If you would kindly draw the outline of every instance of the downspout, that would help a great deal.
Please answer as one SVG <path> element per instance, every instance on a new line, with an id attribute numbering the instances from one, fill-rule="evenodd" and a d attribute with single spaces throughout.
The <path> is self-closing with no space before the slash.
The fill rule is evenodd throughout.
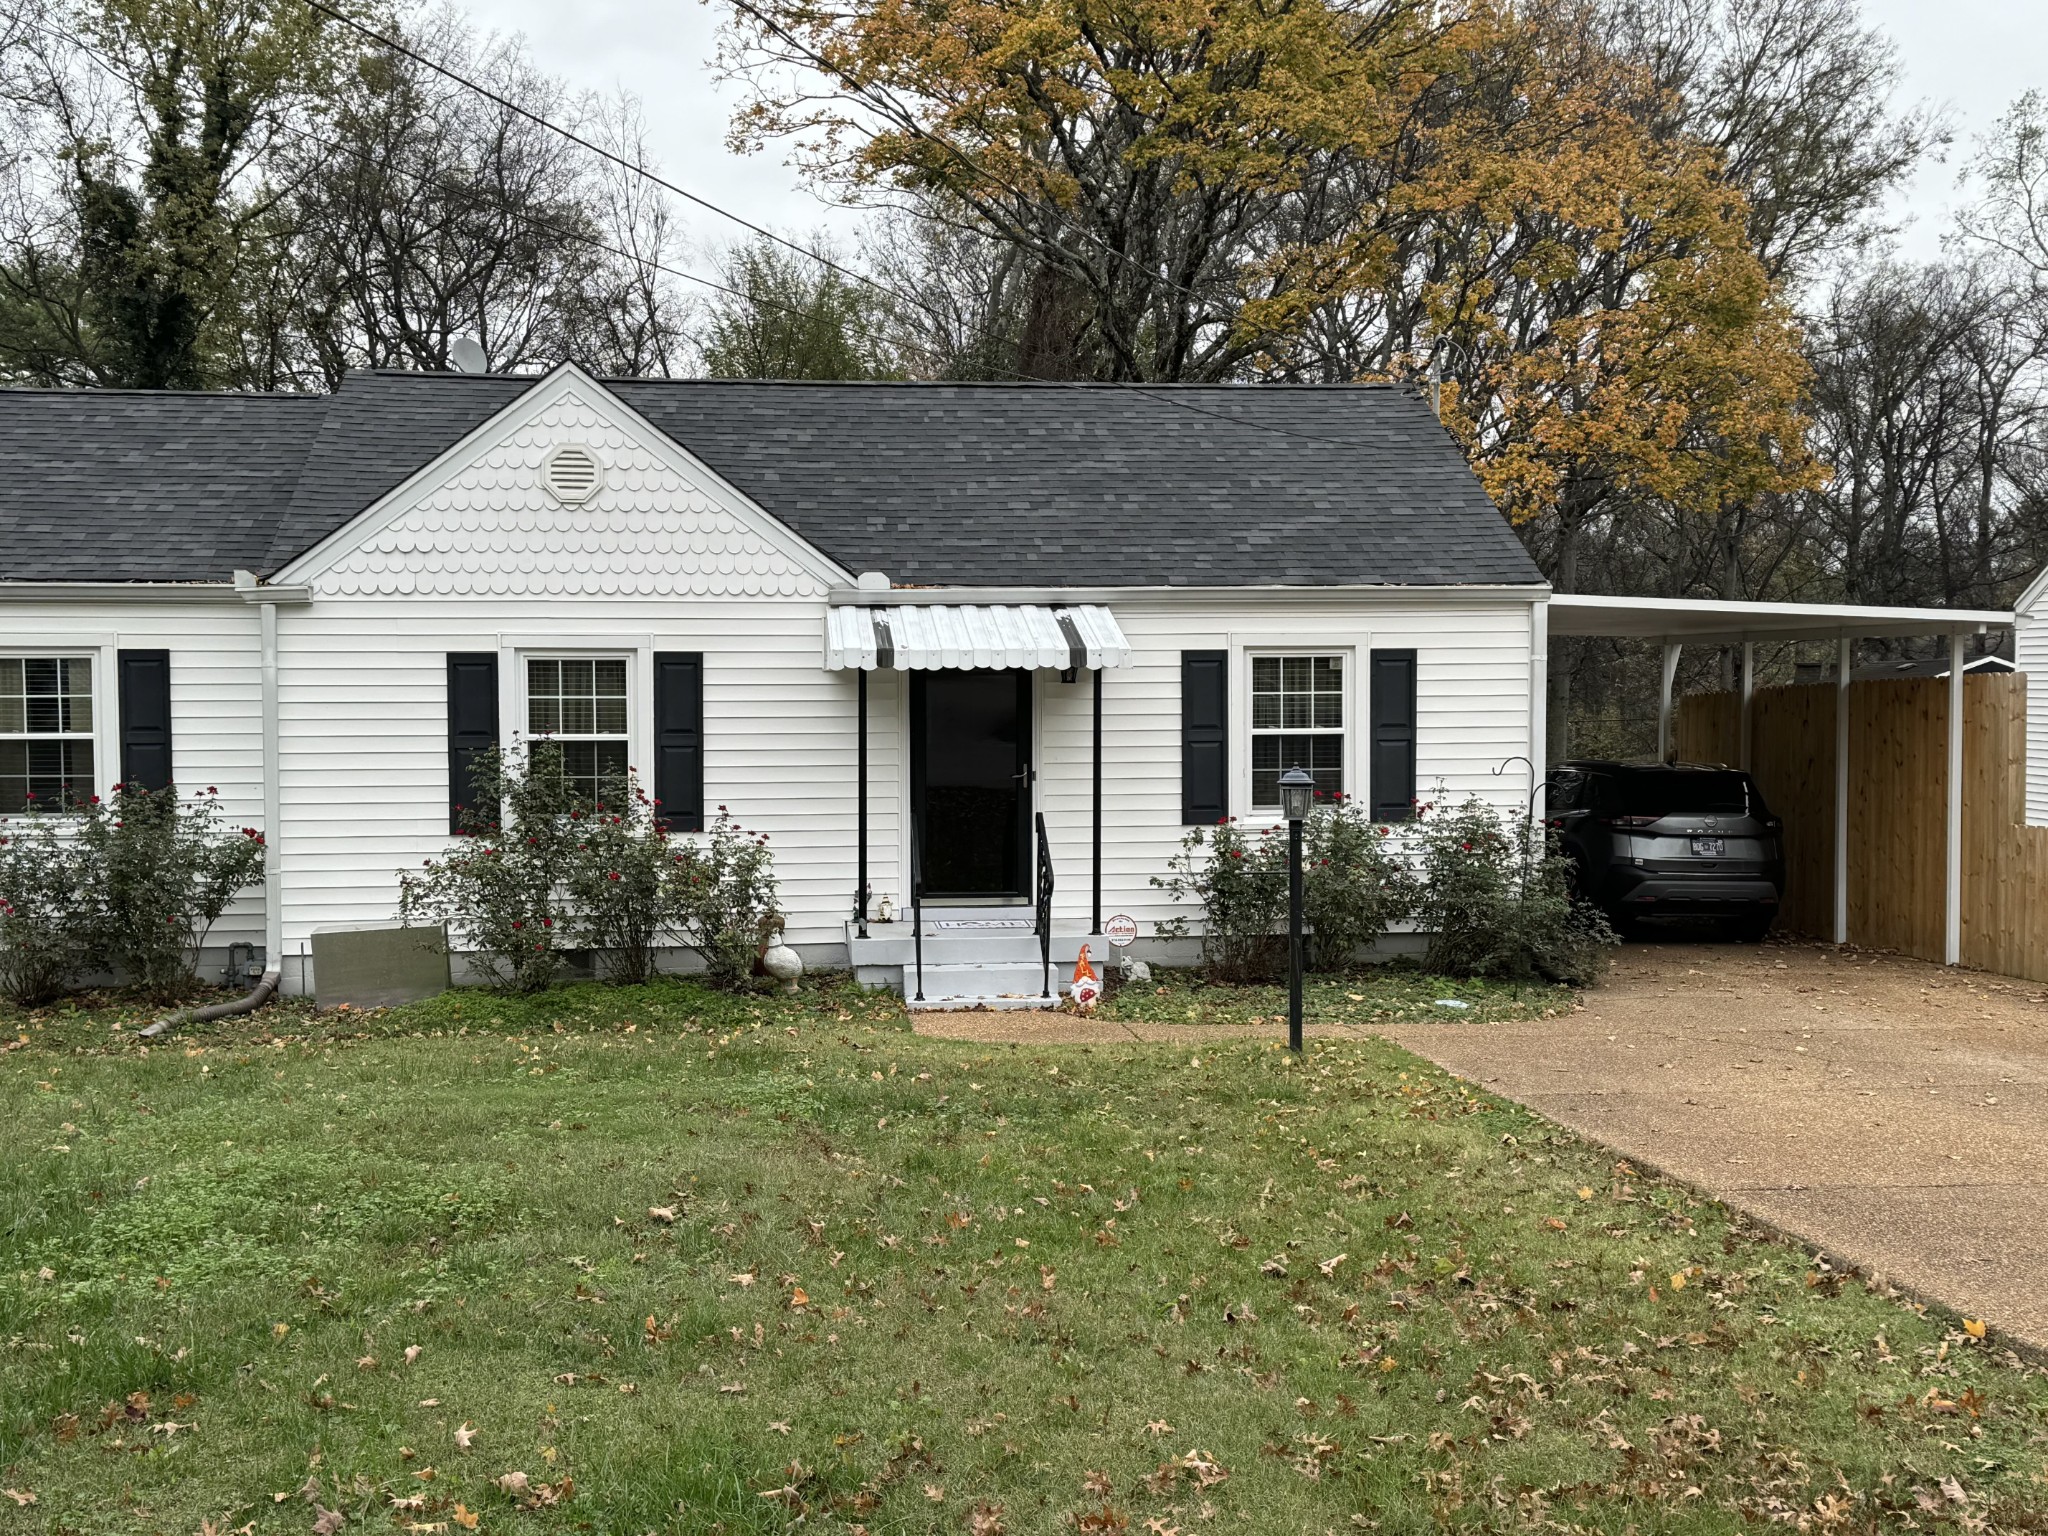
<path id="1" fill-rule="evenodd" d="M 139 1038 L 155 1038 L 182 1024 L 205 1022 L 251 1013 L 271 1000 L 280 989 L 282 948 L 281 881 L 277 858 L 281 798 L 279 784 L 277 604 L 273 599 L 260 602 L 261 753 L 263 770 L 264 860 L 264 930 L 266 967 L 256 987 L 242 998 L 206 1006 L 183 1009 L 164 1015 L 138 1032 Z M 243 579 L 246 573 L 237 572 L 237 585 L 247 587 Z"/>
<path id="2" fill-rule="evenodd" d="M 1532 603 L 1531 612 L 1529 702 L 1529 741 L 1528 758 L 1531 768 L 1530 814 L 1532 821 L 1540 821 L 1547 811 L 1547 805 L 1539 805 L 1547 776 L 1549 728 L 1547 714 L 1549 695 L 1548 657 L 1548 599 L 1544 596 Z"/>

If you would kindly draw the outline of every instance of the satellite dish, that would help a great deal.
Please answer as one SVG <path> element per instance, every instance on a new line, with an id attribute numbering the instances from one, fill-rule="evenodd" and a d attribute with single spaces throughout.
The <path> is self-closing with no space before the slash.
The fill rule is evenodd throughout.
<path id="1" fill-rule="evenodd" d="M 483 374 L 489 371 L 488 359 L 482 346 L 475 338 L 464 335 L 451 338 L 448 348 L 449 359 L 455 371 L 468 374 Z"/>

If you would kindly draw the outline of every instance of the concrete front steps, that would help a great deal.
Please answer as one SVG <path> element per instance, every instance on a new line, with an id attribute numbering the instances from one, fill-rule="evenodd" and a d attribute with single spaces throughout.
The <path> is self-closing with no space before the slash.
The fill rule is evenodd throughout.
<path id="1" fill-rule="evenodd" d="M 1081 944 L 1091 943 L 1091 959 L 1099 973 L 1106 944 L 1076 925 L 1054 925 L 1050 995 L 1047 995 L 1031 907 L 925 907 L 923 915 L 923 1000 L 918 1001 L 914 935 L 909 912 L 892 924 L 869 923 L 869 938 L 859 939 L 857 925 L 847 924 L 848 949 L 857 983 L 900 991 L 912 1010 L 1048 1009 L 1057 1007 L 1065 995 Z"/>

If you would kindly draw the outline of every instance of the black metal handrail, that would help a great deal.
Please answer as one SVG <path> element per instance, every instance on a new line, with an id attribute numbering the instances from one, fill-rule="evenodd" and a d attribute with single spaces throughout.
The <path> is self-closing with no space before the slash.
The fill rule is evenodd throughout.
<path id="1" fill-rule="evenodd" d="M 1041 951 L 1042 975 L 1042 997 L 1049 1000 L 1052 996 L 1050 985 L 1051 917 L 1055 878 L 1044 817 L 1041 811 L 1035 814 L 1036 848 L 1036 869 L 1034 887 L 1036 908 L 1035 927 Z"/>
<path id="2" fill-rule="evenodd" d="M 910 827 L 911 871 L 911 893 L 916 985 L 914 1000 L 922 1002 L 924 998 L 922 980 L 922 906 L 923 882 L 918 818 L 913 814 Z"/>

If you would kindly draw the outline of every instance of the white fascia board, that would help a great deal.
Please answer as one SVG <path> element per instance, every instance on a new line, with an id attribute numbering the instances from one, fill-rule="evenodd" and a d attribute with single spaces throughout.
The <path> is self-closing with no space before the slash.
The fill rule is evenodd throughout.
<path id="1" fill-rule="evenodd" d="M 160 603 L 174 605 L 209 605 L 234 604 L 243 600 L 242 595 L 232 583 L 24 582 L 0 580 L 0 602 L 117 603 Z"/>
<path id="2" fill-rule="evenodd" d="M 590 404 L 615 416 L 618 427 L 637 436 L 639 443 L 681 477 L 695 482 L 727 511 L 744 522 L 823 583 L 853 583 L 855 576 L 746 495 L 574 363 L 563 363 L 344 525 L 282 567 L 273 578 L 277 583 L 307 583 L 318 578 L 350 553 L 413 509 L 421 492 L 442 482 L 576 389 L 585 392 Z"/>
<path id="3" fill-rule="evenodd" d="M 2045 568 L 2031 581 L 2015 601 L 2014 606 L 2015 615 L 2021 619 L 2033 618 L 2033 611 L 2048 593 L 2048 567 Z"/>
<path id="4" fill-rule="evenodd" d="M 1554 593 L 1549 602 L 1552 634 L 1643 639 L 1695 644 L 1721 644 L 1762 641 L 1776 642 L 1893 636 L 1961 634 L 2012 627 L 2014 616 L 2010 611 L 1635 597 Z"/>
<path id="5" fill-rule="evenodd" d="M 1086 604 L 1160 602 L 1172 605 L 1205 605 L 1249 598 L 1300 606 L 1337 607 L 1404 602 L 1427 605 L 1461 602 L 1543 602 L 1551 597 L 1548 585 L 1465 584 L 1437 586 L 1389 585 L 1332 586 L 1246 585 L 1215 586 L 933 587 L 909 587 L 867 591 L 850 585 L 833 587 L 827 594 L 828 605 L 886 607 L 946 605 L 1077 607 Z"/>

